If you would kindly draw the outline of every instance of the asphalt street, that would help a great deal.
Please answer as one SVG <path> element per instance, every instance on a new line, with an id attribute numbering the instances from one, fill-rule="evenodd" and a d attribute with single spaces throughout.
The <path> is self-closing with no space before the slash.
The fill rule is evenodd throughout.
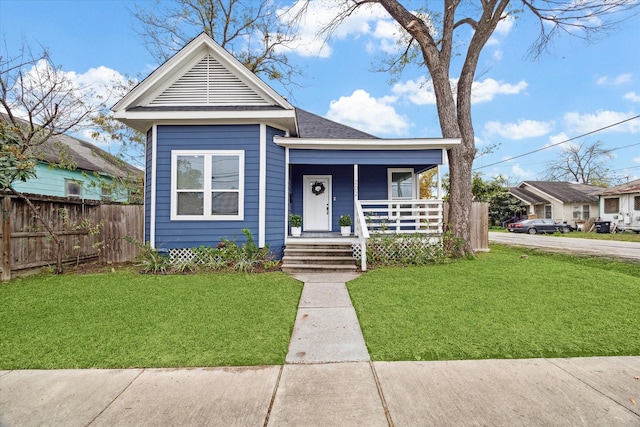
<path id="1" fill-rule="evenodd" d="M 619 258 L 640 261 L 640 243 L 632 242 L 586 239 L 552 235 L 532 235 L 520 233 L 489 232 L 489 242 L 518 246 L 530 247 L 535 248 L 566 253 L 572 253 L 599 256 L 610 258 Z"/>

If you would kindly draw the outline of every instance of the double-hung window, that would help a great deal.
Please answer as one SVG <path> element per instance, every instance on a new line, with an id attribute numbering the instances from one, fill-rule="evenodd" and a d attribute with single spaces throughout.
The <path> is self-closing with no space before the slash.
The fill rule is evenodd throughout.
<path id="1" fill-rule="evenodd" d="M 390 168 L 388 171 L 388 183 L 389 187 L 388 191 L 389 199 L 396 200 L 409 199 L 407 200 L 415 199 L 415 189 L 416 189 L 413 169 L 407 168 Z"/>
<path id="2" fill-rule="evenodd" d="M 243 220 L 244 216 L 243 202 L 244 198 L 244 151 L 172 151 L 171 178 L 171 220 Z"/>

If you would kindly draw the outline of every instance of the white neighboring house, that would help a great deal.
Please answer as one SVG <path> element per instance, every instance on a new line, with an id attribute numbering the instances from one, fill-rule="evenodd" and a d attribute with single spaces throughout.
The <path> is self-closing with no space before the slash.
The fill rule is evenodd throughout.
<path id="1" fill-rule="evenodd" d="M 640 232 L 640 178 L 633 181 L 604 190 L 598 193 L 599 197 L 599 215 L 601 221 L 611 221 L 611 228 L 615 230 Z"/>
<path id="2" fill-rule="evenodd" d="M 598 198 L 597 194 L 603 188 L 578 183 L 549 181 L 524 181 L 516 187 L 509 188 L 509 193 L 527 204 L 527 214 L 529 218 L 552 219 L 560 223 L 566 223 L 578 226 L 582 222 L 592 217 L 596 217 L 598 210 Z"/>

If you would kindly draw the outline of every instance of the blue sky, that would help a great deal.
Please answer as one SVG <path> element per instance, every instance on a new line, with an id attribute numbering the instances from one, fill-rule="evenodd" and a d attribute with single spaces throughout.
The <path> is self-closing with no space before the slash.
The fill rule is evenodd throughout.
<path id="1" fill-rule="evenodd" d="M 473 167 L 487 177 L 503 174 L 513 183 L 543 178 L 543 171 L 566 144 L 545 148 L 557 143 L 613 124 L 640 115 L 640 17 L 636 16 L 593 44 L 567 36 L 556 39 L 544 55 L 534 61 L 527 56 L 527 50 L 537 36 L 536 22 L 529 18 L 521 18 L 501 25 L 482 54 L 474 87 L 473 119 L 478 149 L 497 144 L 494 152 L 476 159 Z M 290 61 L 304 73 L 290 100 L 298 107 L 382 137 L 441 137 L 433 95 L 425 68 L 412 68 L 401 75 L 396 83 L 389 84 L 389 75 L 371 71 L 381 54 L 393 48 L 394 25 L 381 8 L 370 10 L 352 17 L 324 44 L 314 36 L 320 24 L 332 14 L 327 2 L 313 1 L 310 7 L 313 16 L 301 26 L 300 45 L 290 54 Z M 39 44 L 48 48 L 55 63 L 76 80 L 85 84 L 105 82 L 114 75 L 145 76 L 157 66 L 134 30 L 133 1 L 119 0 L 0 0 L 0 28 L 3 54 L 15 55 L 23 40 L 35 50 Z M 615 177 L 622 180 L 640 178 L 640 117 L 571 142 L 580 143 L 601 142 L 615 154 L 607 164 Z M 154 6 L 153 0 L 141 0 L 136 4 Z M 285 94 L 283 89 L 269 81 L 276 90 Z M 540 149 L 537 153 L 511 158 Z"/>

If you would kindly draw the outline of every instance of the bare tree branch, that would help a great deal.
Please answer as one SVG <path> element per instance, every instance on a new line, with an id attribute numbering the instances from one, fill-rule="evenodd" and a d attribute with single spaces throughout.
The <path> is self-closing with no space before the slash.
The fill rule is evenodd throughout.
<path id="1" fill-rule="evenodd" d="M 285 87 L 297 86 L 295 79 L 303 74 L 290 64 L 286 55 L 286 47 L 295 39 L 292 26 L 280 19 L 272 3 L 235 0 L 174 0 L 170 2 L 157 0 L 154 8 L 147 3 L 135 6 L 134 14 L 141 26 L 135 29 L 140 36 L 147 50 L 161 63 L 167 60 L 188 42 L 202 32 L 207 34 L 244 64 L 249 70 L 268 79 L 278 81 Z"/>
<path id="2" fill-rule="evenodd" d="M 563 149 L 561 153 L 554 162 L 549 165 L 545 171 L 545 179 L 553 181 L 565 181 L 576 182 L 593 185 L 607 186 L 612 183 L 612 178 L 610 174 L 610 170 L 606 167 L 607 160 L 613 157 L 612 150 L 604 149 L 602 140 L 591 144 L 585 143 L 578 145 L 570 145 Z"/>
<path id="3" fill-rule="evenodd" d="M 465 255 L 473 252 L 470 246 L 470 226 L 469 221 L 472 197 L 471 184 L 473 159 L 477 155 L 471 110 L 471 93 L 480 54 L 500 22 L 508 17 L 529 11 L 540 21 L 540 34 L 531 51 L 537 56 L 544 50 L 548 42 L 559 33 L 590 39 L 630 16 L 640 5 L 637 0 L 473 0 L 463 2 L 459 0 L 443 0 L 431 3 L 428 10 L 410 10 L 399 0 L 343 0 L 341 7 L 323 32 L 328 38 L 344 20 L 362 6 L 373 3 L 379 3 L 407 34 L 402 36 L 406 46 L 398 56 L 386 63 L 391 65 L 382 69 L 400 73 L 406 64 L 418 62 L 428 70 L 433 86 L 442 136 L 450 138 L 460 138 L 463 143 L 448 151 L 450 170 L 450 226 L 453 234 L 465 243 L 459 255 Z M 474 29 L 471 37 L 460 38 L 458 47 L 465 60 L 458 76 L 452 76 L 450 70 L 454 47 L 456 30 L 467 25 Z M 457 87 L 455 91 L 451 88 L 451 81 L 457 79 Z M 589 179 L 594 180 L 593 175 L 589 173 Z M 578 173 L 587 174 L 586 170 Z"/>
<path id="4" fill-rule="evenodd" d="M 45 218 L 41 217 L 27 196 L 13 188 L 13 183 L 17 181 L 25 181 L 36 176 L 35 167 L 40 155 L 39 149 L 53 137 L 77 128 L 99 107 L 90 107 L 85 100 L 89 88 L 80 88 L 74 85 L 62 71 L 51 64 L 48 53 L 44 51 L 39 55 L 33 55 L 29 49 L 23 48 L 21 54 L 14 58 L 0 58 L 0 104 L 4 111 L 0 111 L 0 181 L 2 190 L 6 190 L 24 199 L 36 218 L 41 222 L 58 248 L 56 272 L 62 273 L 62 257 L 64 240 L 55 234 Z"/>

